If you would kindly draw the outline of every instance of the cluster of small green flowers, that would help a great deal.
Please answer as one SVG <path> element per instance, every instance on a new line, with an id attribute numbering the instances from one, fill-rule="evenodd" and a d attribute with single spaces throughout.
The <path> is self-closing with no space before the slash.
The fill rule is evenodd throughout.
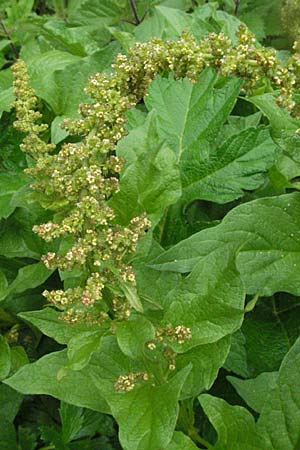
<path id="1" fill-rule="evenodd" d="M 129 392 L 133 390 L 135 386 L 138 381 L 147 381 L 149 380 L 149 376 L 147 372 L 131 372 L 126 375 L 120 375 L 117 380 L 114 386 L 116 391 L 123 392 Z"/>
<path id="2" fill-rule="evenodd" d="M 156 339 L 159 341 L 167 340 L 168 341 L 176 341 L 178 344 L 182 344 L 188 340 L 190 340 L 192 336 L 191 331 L 191 329 L 182 325 L 179 325 L 175 327 L 168 325 L 168 326 L 160 328 L 156 330 Z"/>
<path id="3" fill-rule="evenodd" d="M 73 235 L 73 245 L 63 254 L 51 252 L 43 256 L 42 260 L 49 269 L 71 270 L 75 267 L 79 267 L 88 274 L 84 285 L 63 291 L 59 290 L 44 293 L 45 297 L 58 308 L 65 312 L 63 317 L 72 323 L 87 317 L 93 317 L 92 310 L 94 306 L 95 317 L 102 321 L 106 312 L 99 307 L 103 296 L 102 292 L 105 284 L 119 285 L 119 277 L 126 282 L 135 284 L 135 277 L 131 267 L 125 261 L 135 250 L 139 238 L 151 224 L 145 215 L 134 217 L 126 227 L 115 224 L 115 213 L 108 205 L 108 201 L 119 189 L 118 175 L 121 169 L 122 161 L 114 153 L 117 141 L 125 134 L 123 113 L 134 104 L 119 93 L 115 85 L 109 89 L 110 81 L 101 75 L 92 76 L 87 90 L 95 101 L 93 104 L 81 104 L 80 109 L 83 119 L 72 121 L 66 121 L 65 126 L 72 132 L 84 134 L 84 140 L 78 144 L 67 143 L 55 154 L 50 154 L 54 147 L 43 142 L 38 136 L 47 126 L 37 124 L 42 115 L 32 109 L 37 107 L 37 100 L 30 86 L 26 67 L 22 61 L 18 61 L 14 68 L 17 121 L 14 126 L 39 140 L 44 144 L 43 152 L 35 146 L 31 153 L 36 159 L 36 165 L 27 170 L 34 180 L 32 187 L 43 194 L 50 205 L 54 204 L 60 211 L 61 220 L 33 226 L 33 231 L 48 242 L 69 235 Z M 124 298 L 125 308 L 121 306 L 120 296 L 113 304 L 113 312 L 120 317 L 129 315 L 128 304 Z M 116 311 L 119 305 L 120 314 Z M 25 146 L 24 150 L 31 151 Z"/>
<path id="4" fill-rule="evenodd" d="M 281 10 L 281 17 L 283 26 L 286 33 L 292 41 L 298 40 L 300 37 L 300 30 L 299 26 L 300 18 L 300 5 L 299 0 L 286 0 L 286 1 Z"/>
<path id="5" fill-rule="evenodd" d="M 81 143 L 66 143 L 53 155 L 54 146 L 43 141 L 40 137 L 46 129 L 46 125 L 40 124 L 41 114 L 36 111 L 37 100 L 30 86 L 25 65 L 19 60 L 14 67 L 14 91 L 17 98 L 15 104 L 17 115 L 16 127 L 27 135 L 21 148 L 36 158 L 36 165 L 27 170 L 34 180 L 32 187 L 38 192 L 47 208 L 59 211 L 59 220 L 34 226 L 34 231 L 47 241 L 71 235 L 74 242 L 65 253 L 49 253 L 42 258 L 47 267 L 68 270 L 78 267 L 87 274 L 84 285 L 65 292 L 57 291 L 46 294 L 48 300 L 65 311 L 64 317 L 72 322 L 91 316 L 93 307 L 98 315 L 104 285 L 119 285 L 120 277 L 126 282 L 135 284 L 135 277 L 131 267 L 127 262 L 129 254 L 135 251 L 138 239 L 151 225 L 144 215 L 133 218 L 126 227 L 118 225 L 115 213 L 109 206 L 108 201 L 119 189 L 118 176 L 124 163 L 115 154 L 117 142 L 125 135 L 126 111 L 137 104 L 147 93 L 147 88 L 157 74 L 173 71 L 176 78 L 187 76 L 194 83 L 205 66 L 212 66 L 225 75 L 236 75 L 244 80 L 244 89 L 249 92 L 267 84 L 269 89 L 280 89 L 279 104 L 293 111 L 297 111 L 293 95 L 300 82 L 300 60 L 298 54 L 293 55 L 285 67 L 278 61 L 274 50 L 257 46 L 254 36 L 242 25 L 237 34 L 237 45 L 233 44 L 223 33 L 209 35 L 199 43 L 192 35 L 185 34 L 177 41 L 166 41 L 155 39 L 145 43 L 137 43 L 129 52 L 128 56 L 120 54 L 116 57 L 112 74 L 98 73 L 90 78 L 86 91 L 91 96 L 91 102 L 79 105 L 81 119 L 67 119 L 63 125 L 71 134 L 83 136 Z M 129 310 L 127 303 L 119 314 L 126 318 Z M 121 303 L 118 298 L 112 312 L 117 314 L 116 307 Z"/>
<path id="6" fill-rule="evenodd" d="M 181 345 L 192 338 L 191 329 L 182 325 L 174 326 L 169 325 L 167 326 L 158 328 L 155 333 L 155 339 L 147 342 L 146 346 L 151 352 L 157 349 L 161 352 L 167 363 L 167 368 L 171 371 L 175 370 L 176 366 L 176 359 L 177 353 L 170 347 L 170 343 L 175 342 Z"/>
<path id="7" fill-rule="evenodd" d="M 16 108 L 17 119 L 14 123 L 14 127 L 26 135 L 20 147 L 25 152 L 35 157 L 39 157 L 39 155 L 53 151 L 55 149 L 55 145 L 46 143 L 38 136 L 45 132 L 49 127 L 45 124 L 40 123 L 42 117 L 41 113 L 37 110 L 38 101 L 33 90 L 29 84 L 29 79 L 26 66 L 22 60 L 18 60 L 12 67 L 14 78 L 13 88 L 16 99 L 13 106 Z"/>
<path id="8" fill-rule="evenodd" d="M 280 91 L 277 101 L 280 106 L 288 108 L 291 112 L 295 112 L 295 102 L 293 96 L 295 90 L 299 88 L 299 67 L 300 61 L 299 54 L 294 54 L 284 66 L 277 56 L 274 49 L 262 47 L 258 45 L 254 36 L 246 26 L 241 26 L 237 32 L 237 43 L 235 44 L 223 33 L 216 34 L 212 33 L 199 42 L 191 35 L 186 33 L 177 41 L 164 41 L 160 39 L 154 39 L 145 43 L 137 43 L 129 52 L 128 56 L 119 54 L 113 66 L 115 70 L 113 79 L 117 78 L 124 91 L 132 93 L 137 99 L 141 99 L 145 94 L 148 86 L 158 73 L 174 72 L 176 78 L 187 77 L 192 81 L 196 81 L 204 68 L 208 66 L 216 68 L 219 72 L 225 75 L 232 75 L 242 78 L 244 82 L 243 88 L 248 94 L 252 94 L 258 87 L 269 90 L 275 89 Z"/>

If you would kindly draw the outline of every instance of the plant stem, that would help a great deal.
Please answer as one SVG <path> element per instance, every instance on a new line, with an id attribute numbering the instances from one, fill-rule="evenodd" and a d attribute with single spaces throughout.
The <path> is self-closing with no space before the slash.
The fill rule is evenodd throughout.
<path id="1" fill-rule="evenodd" d="M 234 15 L 237 16 L 240 3 L 240 0 L 235 0 L 235 6 Z"/>
<path id="2" fill-rule="evenodd" d="M 0 25 L 4 34 L 10 42 L 10 46 L 12 50 L 16 57 L 17 60 L 19 56 L 17 49 L 12 41 L 9 33 L 1 17 L 0 18 Z"/>
<path id="3" fill-rule="evenodd" d="M 135 21 L 136 25 L 140 24 L 141 22 L 138 16 L 137 10 L 135 2 L 135 0 L 129 0 L 129 2 Z"/>
<path id="4" fill-rule="evenodd" d="M 189 434 L 190 438 L 203 446 L 204 446 L 209 450 L 213 448 L 211 444 L 199 435 L 196 431 L 197 430 L 192 430 Z"/>

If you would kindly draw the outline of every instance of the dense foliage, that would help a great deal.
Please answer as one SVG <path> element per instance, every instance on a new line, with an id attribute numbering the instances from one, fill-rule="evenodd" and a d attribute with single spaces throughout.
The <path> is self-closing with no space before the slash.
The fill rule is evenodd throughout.
<path id="1" fill-rule="evenodd" d="M 189 0 L 63 0 L 41 1 L 15 0 L 1 3 L 0 78 L 1 143 L 0 324 L 0 450 L 97 450 L 192 450 L 197 448 L 223 450 L 300 450 L 300 276 L 300 52 L 297 23 L 300 12 L 298 1 L 225 0 L 217 2 Z"/>

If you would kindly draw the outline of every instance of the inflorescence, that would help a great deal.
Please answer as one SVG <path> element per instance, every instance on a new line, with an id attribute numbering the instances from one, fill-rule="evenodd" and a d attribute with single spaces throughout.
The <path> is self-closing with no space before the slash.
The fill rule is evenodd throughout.
<path id="1" fill-rule="evenodd" d="M 300 88 L 300 57 L 296 51 L 284 66 L 277 57 L 274 49 L 259 47 L 252 33 L 243 25 L 237 32 L 237 44 L 233 44 L 225 34 L 212 33 L 199 42 L 187 32 L 177 41 L 165 41 L 156 38 L 146 43 L 138 43 L 129 51 L 128 55 L 120 54 L 116 57 L 111 74 L 97 73 L 90 78 L 86 91 L 92 100 L 79 106 L 80 119 L 67 119 L 62 126 L 72 135 L 81 136 L 80 143 L 64 143 L 59 149 L 43 140 L 47 125 L 41 123 L 41 113 L 37 111 L 38 101 L 30 85 L 25 63 L 20 60 L 13 65 L 15 102 L 17 118 L 14 126 L 26 135 L 21 149 L 35 159 L 35 165 L 25 170 L 33 179 L 32 188 L 37 194 L 43 206 L 55 211 L 55 221 L 37 225 L 32 229 L 47 242 L 60 238 L 64 244 L 58 252 L 50 252 L 41 258 L 49 269 L 71 270 L 79 268 L 82 274 L 78 286 L 62 290 L 44 291 L 44 297 L 62 312 L 62 317 L 70 323 L 81 321 L 101 324 L 112 319 L 127 319 L 130 315 L 131 308 L 121 287 L 123 283 L 135 284 L 135 276 L 129 261 L 135 251 L 139 239 L 151 225 L 145 214 L 133 218 L 126 226 L 119 224 L 115 213 L 108 202 L 119 189 L 119 177 L 123 162 L 116 154 L 116 144 L 126 133 L 126 111 L 136 105 L 146 95 L 148 86 L 158 74 L 173 72 L 175 78 L 187 77 L 191 82 L 197 82 L 199 76 L 205 67 L 211 66 L 224 76 L 236 76 L 244 79 L 243 92 L 250 94 L 259 88 L 269 91 L 278 90 L 277 102 L 281 106 L 289 109 L 292 114 L 297 115 L 300 109 L 295 102 L 294 93 Z M 190 330 L 179 326 L 174 330 L 164 330 L 162 337 L 176 338 L 179 342 L 189 338 Z M 116 389 L 130 390 L 137 378 L 145 378 L 144 374 L 135 374 L 118 380 Z"/>

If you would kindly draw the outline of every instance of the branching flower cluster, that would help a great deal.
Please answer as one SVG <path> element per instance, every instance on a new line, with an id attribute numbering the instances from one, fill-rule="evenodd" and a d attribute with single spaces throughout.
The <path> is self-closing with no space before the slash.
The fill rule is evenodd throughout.
<path id="1" fill-rule="evenodd" d="M 299 27 L 300 17 L 300 4 L 298 0 L 286 0 L 286 1 L 282 8 L 281 13 L 282 23 L 285 31 L 287 35 L 293 41 L 300 40 L 300 31 Z"/>
<path id="2" fill-rule="evenodd" d="M 54 221 L 34 226 L 33 230 L 47 242 L 60 238 L 62 244 L 57 252 L 50 252 L 41 258 L 49 269 L 71 270 L 79 268 L 82 274 L 77 286 L 64 290 L 44 291 L 44 297 L 61 311 L 63 318 L 71 323 L 82 321 L 101 324 L 105 321 L 127 319 L 131 308 L 122 289 L 124 283 L 135 284 L 135 278 L 129 259 L 134 254 L 139 239 L 151 225 L 145 214 L 135 217 L 125 226 L 119 224 L 115 211 L 110 206 L 109 200 L 119 189 L 119 176 L 124 162 L 116 155 L 116 144 L 126 133 L 126 111 L 136 105 L 147 93 L 147 88 L 157 75 L 172 72 L 176 78 L 186 77 L 192 82 L 197 82 L 199 76 L 205 67 L 212 67 L 225 76 L 236 76 L 244 79 L 243 92 L 250 94 L 259 90 L 265 91 L 278 90 L 277 102 L 281 106 L 289 109 L 291 113 L 297 115 L 300 111 L 295 99 L 300 87 L 300 56 L 296 51 L 284 66 L 277 57 L 275 50 L 261 47 L 257 44 L 253 35 L 244 25 L 237 31 L 237 43 L 233 44 L 225 34 L 210 34 L 200 42 L 186 32 L 178 41 L 166 41 L 155 39 L 145 43 L 137 43 L 126 55 L 120 54 L 116 57 L 111 74 L 97 73 L 90 78 L 86 91 L 90 96 L 90 102 L 79 105 L 80 119 L 67 119 L 62 126 L 72 135 L 81 136 L 81 141 L 77 143 L 65 143 L 58 149 L 42 140 L 47 126 L 41 123 L 41 114 L 37 111 L 38 101 L 29 84 L 29 79 L 24 62 L 18 61 L 14 66 L 14 91 L 17 98 L 15 104 L 17 116 L 15 127 L 26 135 L 21 149 L 34 158 L 36 163 L 26 171 L 33 179 L 32 187 L 43 206 L 55 212 Z M 174 339 L 181 343 L 190 338 L 190 330 L 178 324 L 176 329 L 165 329 L 157 339 L 163 338 Z M 118 389 L 129 390 L 139 376 L 133 374 L 131 378 L 118 380 Z M 168 356 L 173 368 L 174 354 Z"/>

